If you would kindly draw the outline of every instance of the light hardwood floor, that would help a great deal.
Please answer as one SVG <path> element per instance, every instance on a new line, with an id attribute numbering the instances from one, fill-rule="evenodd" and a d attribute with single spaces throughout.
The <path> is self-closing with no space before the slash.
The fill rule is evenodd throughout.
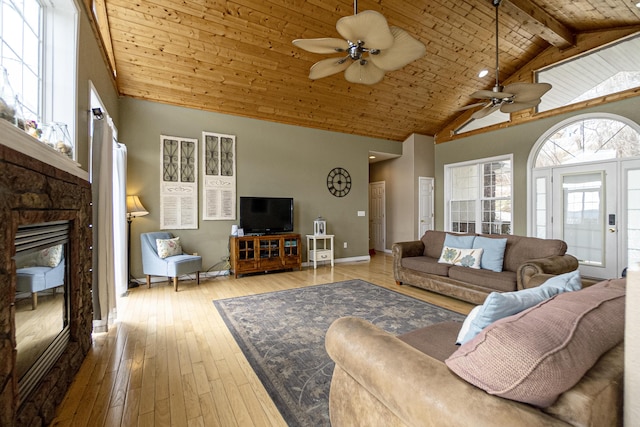
<path id="1" fill-rule="evenodd" d="M 465 314 L 473 307 L 469 304 L 408 286 L 396 287 L 392 273 L 392 256 L 377 253 L 369 262 L 339 263 L 333 268 L 323 264 L 316 270 L 306 267 L 301 271 L 265 274 L 234 279 L 228 276 L 202 280 L 198 287 L 194 281 L 181 281 L 177 294 L 167 282 L 153 284 L 151 290 L 144 286 L 130 290 L 129 295 L 119 300 L 119 320 L 107 333 L 93 334 L 93 346 L 60 407 L 52 426 L 241 426 L 287 426 L 245 358 L 213 305 L 213 300 L 268 292 L 359 278 Z"/>

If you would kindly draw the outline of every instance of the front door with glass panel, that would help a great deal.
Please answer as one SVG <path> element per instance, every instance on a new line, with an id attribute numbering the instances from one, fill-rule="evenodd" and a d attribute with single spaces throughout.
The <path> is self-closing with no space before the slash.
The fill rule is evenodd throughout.
<path id="1" fill-rule="evenodd" d="M 619 220 L 616 203 L 617 180 L 615 163 L 603 163 L 596 165 L 569 166 L 553 169 L 553 237 L 564 240 L 568 246 L 567 252 L 579 259 L 581 274 L 586 277 L 607 278 L 619 276 L 618 267 L 618 242 Z"/>

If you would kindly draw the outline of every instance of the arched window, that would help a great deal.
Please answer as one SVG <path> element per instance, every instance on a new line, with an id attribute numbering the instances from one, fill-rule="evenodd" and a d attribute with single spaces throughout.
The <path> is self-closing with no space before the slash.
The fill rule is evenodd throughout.
<path id="1" fill-rule="evenodd" d="M 589 117 L 569 122 L 554 130 L 543 139 L 534 164 L 534 168 L 599 161 L 619 158 L 640 157 L 640 135 L 636 125 L 632 127 L 631 123 L 623 122 L 620 118 Z"/>

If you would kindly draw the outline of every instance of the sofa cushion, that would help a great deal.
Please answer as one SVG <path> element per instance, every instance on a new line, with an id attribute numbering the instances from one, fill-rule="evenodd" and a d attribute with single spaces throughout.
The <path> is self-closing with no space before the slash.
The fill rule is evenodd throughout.
<path id="1" fill-rule="evenodd" d="M 483 249 L 471 249 L 453 248 L 445 245 L 443 248 L 442 253 L 438 261 L 440 263 L 451 264 L 476 269 L 480 269 L 481 260 L 483 252 Z"/>
<path id="2" fill-rule="evenodd" d="M 450 369 L 462 378 L 491 394 L 541 407 L 549 407 L 559 395 L 573 387 L 603 354 L 622 341 L 624 336 L 625 278 L 605 281 L 579 291 L 562 293 L 518 314 L 499 320 L 483 330 L 479 335 L 459 348 L 446 362 Z"/>
<path id="3" fill-rule="evenodd" d="M 443 362 L 456 351 L 458 347 L 455 344 L 452 338 L 456 336 L 462 324 L 456 321 L 441 322 L 421 328 L 399 335 L 398 338 L 415 348 L 428 355 L 442 362 Z"/>
<path id="4" fill-rule="evenodd" d="M 182 255 L 183 251 L 181 246 L 179 237 L 168 239 L 156 239 L 157 249 L 158 256 L 163 259 L 169 257 L 177 255 Z"/>
<path id="5" fill-rule="evenodd" d="M 478 305 L 471 310 L 463 322 L 462 326 L 458 333 L 455 344 L 460 345 L 467 341 L 465 338 L 469 333 L 472 324 L 477 317 L 480 310 L 484 306 Z"/>
<path id="6" fill-rule="evenodd" d="M 481 268 L 490 270 L 496 272 L 501 272 L 503 269 L 503 263 L 507 240 L 506 238 L 494 238 L 478 236 L 473 240 L 473 248 L 483 248 L 483 255 L 481 261 Z"/>
<path id="7" fill-rule="evenodd" d="M 511 271 L 503 271 L 499 273 L 488 270 L 477 270 L 464 267 L 453 266 L 449 269 L 448 276 L 453 279 L 495 291 L 506 292 L 515 291 L 517 287 L 516 277 L 516 273 Z"/>
<path id="8" fill-rule="evenodd" d="M 444 246 L 465 249 L 472 249 L 474 241 L 476 237 L 475 235 L 460 235 L 456 234 L 446 233 L 445 239 L 443 245 Z"/>
<path id="9" fill-rule="evenodd" d="M 496 292 L 491 293 L 477 311 L 467 317 L 464 322 L 467 327 L 463 337 L 458 337 L 458 343 L 462 344 L 473 338 L 485 328 L 499 319 L 513 315 L 532 307 L 549 298 L 566 291 L 575 291 L 581 289 L 581 280 L 579 270 L 552 277 L 541 285 L 536 287 L 513 292 L 500 293 Z"/>
<path id="10" fill-rule="evenodd" d="M 429 230 L 422 236 L 421 240 L 424 245 L 424 251 L 423 255 L 431 258 L 435 258 L 436 260 L 440 257 L 446 236 L 446 232 L 434 230 Z"/>
<path id="11" fill-rule="evenodd" d="M 450 264 L 446 264 L 438 263 L 438 259 L 431 258 L 423 256 L 416 257 L 408 257 L 402 258 L 401 263 L 402 267 L 422 272 L 446 277 L 451 266 Z"/>
<path id="12" fill-rule="evenodd" d="M 565 255 L 567 248 L 565 241 L 554 239 L 543 239 L 532 237 L 528 237 L 513 235 L 507 235 L 507 242 L 503 264 L 503 270 L 507 270 L 516 272 L 519 266 L 526 261 L 534 259 L 543 258 L 558 255 Z"/>
<path id="13" fill-rule="evenodd" d="M 49 267 L 53 268 L 60 264 L 62 259 L 63 251 L 63 245 L 56 245 L 40 250 L 38 253 L 36 259 L 36 266 Z"/>

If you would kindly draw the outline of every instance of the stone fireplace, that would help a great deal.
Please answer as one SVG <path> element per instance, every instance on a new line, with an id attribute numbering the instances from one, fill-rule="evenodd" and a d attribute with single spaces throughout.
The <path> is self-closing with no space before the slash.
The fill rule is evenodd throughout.
<path id="1" fill-rule="evenodd" d="M 55 412 L 91 346 L 92 319 L 91 278 L 92 255 L 91 248 L 91 189 L 86 172 L 71 162 L 5 122 L 0 120 L 0 221 L 3 230 L 0 240 L 0 351 L 0 426 L 47 425 L 54 419 Z M 21 381 L 23 368 L 17 369 L 16 315 L 17 305 L 26 303 L 17 299 L 16 249 L 15 242 L 18 230 L 38 224 L 65 224 L 67 234 L 62 245 L 67 268 L 64 292 L 66 314 L 64 339 L 55 341 L 51 346 L 58 346 L 37 377 L 27 389 Z M 37 300 L 35 295 L 28 301 L 30 311 Z M 38 314 L 35 304 L 32 312 Z"/>

